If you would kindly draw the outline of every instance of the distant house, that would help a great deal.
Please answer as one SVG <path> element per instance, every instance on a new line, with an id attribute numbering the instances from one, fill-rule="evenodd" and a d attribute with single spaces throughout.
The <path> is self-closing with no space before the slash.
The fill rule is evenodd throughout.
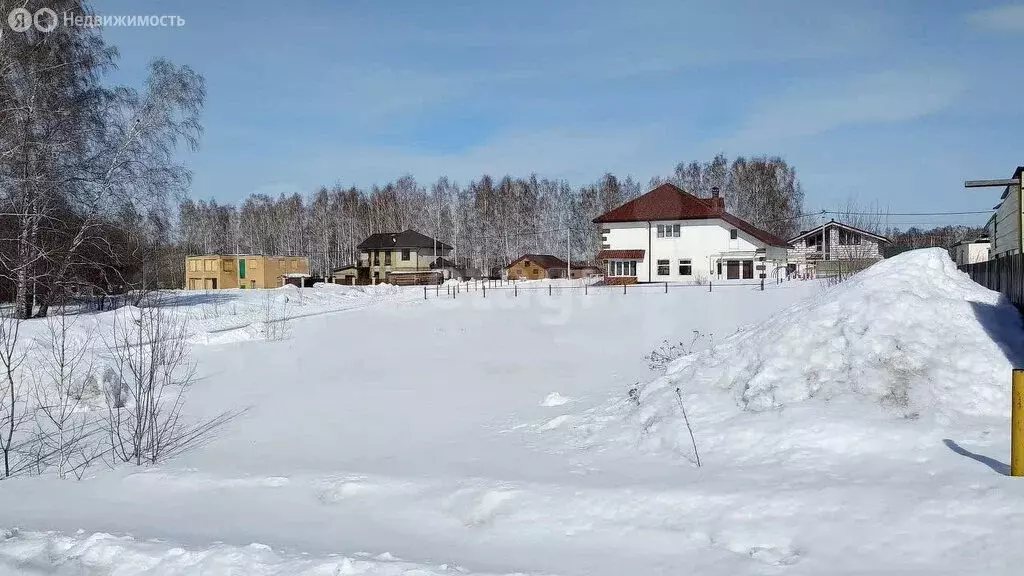
<path id="1" fill-rule="evenodd" d="M 185 258 L 185 287 L 190 290 L 205 290 L 235 288 L 272 288 L 282 286 L 288 282 L 309 278 L 309 263 L 306 257 L 250 255 L 212 255 L 190 256 Z"/>
<path id="2" fill-rule="evenodd" d="M 594 222 L 601 225 L 602 249 L 598 255 L 609 283 L 629 283 L 658 281 L 689 282 L 701 279 L 754 279 L 765 278 L 786 268 L 789 245 L 783 240 L 727 212 L 716 187 L 711 198 L 699 198 L 668 182 L 596 218 Z"/>
<path id="3" fill-rule="evenodd" d="M 347 265 L 336 268 L 331 271 L 331 282 L 339 284 L 356 284 L 358 276 L 358 267 L 354 264 Z"/>
<path id="4" fill-rule="evenodd" d="M 582 264 L 572 263 L 571 266 L 571 274 L 573 279 L 580 279 L 598 276 L 602 276 L 604 272 L 604 268 L 598 265 L 583 263 Z"/>
<path id="5" fill-rule="evenodd" d="M 541 254 L 524 254 L 510 264 L 505 268 L 506 276 L 508 280 L 533 280 L 549 278 L 565 278 L 568 266 L 565 261 L 553 255 Z"/>
<path id="6" fill-rule="evenodd" d="M 988 237 L 983 236 L 975 239 L 962 241 L 955 244 L 951 248 L 953 259 L 958 266 L 988 261 L 990 258 L 990 243 Z"/>
<path id="7" fill-rule="evenodd" d="M 886 237 L 839 222 L 834 219 L 813 229 L 804 231 L 788 241 L 793 247 L 789 257 L 790 272 L 803 277 L 824 277 L 861 270 L 883 258 L 882 245 L 892 243 Z"/>
<path id="8" fill-rule="evenodd" d="M 445 243 L 410 229 L 402 232 L 373 233 L 356 247 L 360 252 L 356 267 L 356 283 L 374 283 L 413 284 L 436 283 L 443 280 L 445 259 L 450 255 L 453 248 Z"/>

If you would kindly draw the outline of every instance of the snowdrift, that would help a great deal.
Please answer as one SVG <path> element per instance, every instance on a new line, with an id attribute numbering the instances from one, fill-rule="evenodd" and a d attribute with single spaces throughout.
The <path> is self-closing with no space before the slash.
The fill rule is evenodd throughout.
<path id="1" fill-rule="evenodd" d="M 772 420 L 756 415 L 788 409 L 787 424 L 777 427 L 784 435 L 807 423 L 807 438 L 816 433 L 811 428 L 853 426 L 841 433 L 862 434 L 865 420 L 917 419 L 925 415 L 947 420 L 973 416 L 1000 416 L 1009 414 L 1009 374 L 1024 349 L 1024 335 L 1019 314 L 1000 294 L 981 287 L 957 269 L 944 250 L 937 248 L 909 252 L 876 264 L 843 283 L 780 312 L 763 323 L 742 330 L 706 350 L 670 362 L 663 376 L 639 388 L 635 400 L 625 395 L 583 417 L 583 432 L 591 436 L 623 425 L 635 441 L 658 450 L 688 446 L 689 439 L 679 413 L 681 399 L 700 427 L 722 425 L 717 434 L 768 436 Z M 823 410 L 820 402 L 843 405 L 831 411 Z M 795 413 L 815 419 L 796 420 Z"/>

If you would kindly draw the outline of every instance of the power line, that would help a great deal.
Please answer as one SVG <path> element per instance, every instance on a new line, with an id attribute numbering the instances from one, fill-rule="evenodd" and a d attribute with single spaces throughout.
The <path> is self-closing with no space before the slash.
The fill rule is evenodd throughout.
<path id="1" fill-rule="evenodd" d="M 822 210 L 820 213 L 838 215 L 861 215 L 885 217 L 890 216 L 935 216 L 958 215 L 966 215 L 991 214 L 992 210 L 978 211 L 950 212 L 931 212 L 909 213 L 885 212 L 850 212 Z"/>

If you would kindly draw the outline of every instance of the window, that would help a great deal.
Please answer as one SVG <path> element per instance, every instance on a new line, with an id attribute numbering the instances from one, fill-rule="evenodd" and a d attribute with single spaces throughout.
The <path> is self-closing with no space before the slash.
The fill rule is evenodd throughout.
<path id="1" fill-rule="evenodd" d="M 232 261 L 228 260 L 225 260 L 222 265 L 223 271 L 228 272 L 234 271 L 234 265 Z"/>
<path id="2" fill-rule="evenodd" d="M 861 244 L 861 238 L 860 234 L 850 231 L 844 229 L 840 229 L 839 238 L 839 245 L 857 245 Z"/>
<path id="3" fill-rule="evenodd" d="M 692 275 L 692 263 L 690 259 L 680 259 L 679 262 L 679 274 L 683 276 L 688 276 Z"/>
<path id="4" fill-rule="evenodd" d="M 401 260 L 404 261 L 409 261 L 411 256 L 410 253 L 410 249 L 402 249 L 401 252 Z"/>
<path id="5" fill-rule="evenodd" d="M 249 269 L 256 269 L 259 267 L 258 264 L 258 260 L 256 259 L 249 259 L 247 264 L 248 264 Z"/>
<path id="6" fill-rule="evenodd" d="M 664 238 L 665 236 L 665 228 L 667 228 L 663 225 L 657 225 L 657 237 L 660 238 Z"/>
<path id="7" fill-rule="evenodd" d="M 738 230 L 734 228 L 730 230 L 730 239 L 735 241 L 738 237 Z"/>
<path id="8" fill-rule="evenodd" d="M 608 276 L 629 276 L 636 277 L 636 261 L 631 261 L 616 260 L 612 261 L 608 261 Z"/>
<path id="9" fill-rule="evenodd" d="M 373 265 L 378 266 L 379 266 L 380 262 L 380 252 L 376 250 L 373 254 Z"/>
<path id="10" fill-rule="evenodd" d="M 384 265 L 387 266 L 391 265 L 392 261 L 392 252 L 387 250 L 384 254 L 385 258 L 384 259 Z"/>
<path id="11" fill-rule="evenodd" d="M 658 276 L 666 276 L 670 275 L 670 261 L 666 259 L 667 260 L 658 260 L 657 263 L 658 266 L 657 271 Z"/>
<path id="12" fill-rule="evenodd" d="M 677 238 L 681 237 L 680 236 L 681 226 L 678 224 L 676 224 L 672 226 L 672 237 Z"/>

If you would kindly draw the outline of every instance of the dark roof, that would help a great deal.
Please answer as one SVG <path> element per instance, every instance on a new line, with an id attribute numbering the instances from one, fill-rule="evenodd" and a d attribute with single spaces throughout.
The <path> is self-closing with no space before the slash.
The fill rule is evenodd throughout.
<path id="1" fill-rule="evenodd" d="M 597 256 L 598 260 L 617 259 L 643 259 L 645 254 L 645 250 L 639 249 L 627 249 L 623 250 L 607 249 L 599 252 Z"/>
<path id="2" fill-rule="evenodd" d="M 610 211 L 594 219 L 594 223 L 632 222 L 678 220 L 720 219 L 771 246 L 790 247 L 785 241 L 725 211 L 723 198 L 703 199 L 688 193 L 671 183 L 665 183 L 645 194 Z"/>
<path id="3" fill-rule="evenodd" d="M 1022 179 L 1022 175 L 1024 175 L 1024 166 L 1018 166 L 1011 177 L 1011 179 L 1020 180 Z M 1013 186 L 1006 186 L 1000 198 L 1001 200 L 1006 198 L 1008 196 L 1009 192 Z M 995 207 L 998 208 L 999 204 Z"/>
<path id="4" fill-rule="evenodd" d="M 525 254 L 509 264 L 506 268 L 509 268 L 521 261 L 526 260 L 534 262 L 544 269 L 559 268 L 567 268 L 567 263 L 563 260 L 553 255 L 539 254 Z"/>
<path id="5" fill-rule="evenodd" d="M 447 259 L 439 257 L 429 264 L 430 268 L 451 268 L 460 269 L 465 267 L 459 266 L 453 262 Z"/>
<path id="6" fill-rule="evenodd" d="M 435 239 L 410 229 L 402 232 L 389 232 L 372 234 L 356 247 L 361 250 L 369 250 L 415 248 L 434 248 Z M 449 245 L 437 239 L 436 244 L 437 249 L 452 249 Z"/>
<path id="7" fill-rule="evenodd" d="M 827 226 L 836 226 L 860 233 L 861 234 L 873 237 L 883 242 L 891 244 L 891 240 L 884 236 L 854 227 L 837 221 L 833 219 L 828 222 L 810 230 L 801 232 L 800 234 L 789 240 L 789 242 L 793 242 L 811 234 L 821 230 Z"/>

